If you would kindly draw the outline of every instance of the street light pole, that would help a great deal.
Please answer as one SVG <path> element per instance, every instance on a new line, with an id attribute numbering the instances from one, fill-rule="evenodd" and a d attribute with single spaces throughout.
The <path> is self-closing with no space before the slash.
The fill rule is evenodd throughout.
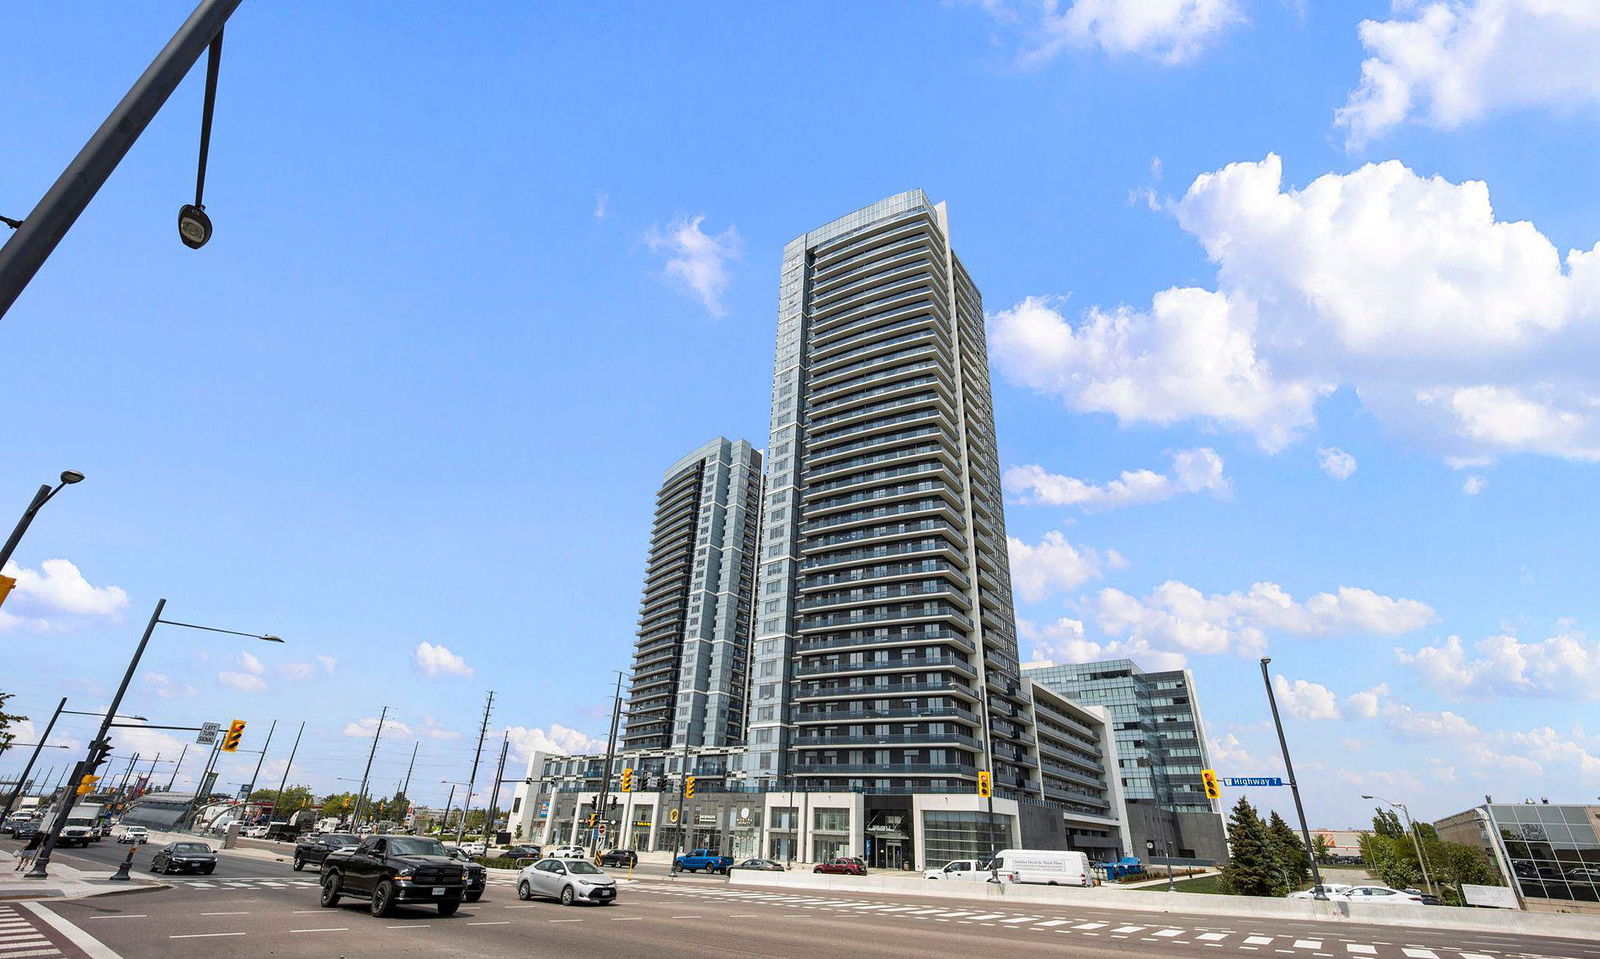
<path id="1" fill-rule="evenodd" d="M 1420 841 L 1420 836 L 1406 804 L 1375 795 L 1363 794 L 1362 798 L 1370 800 L 1374 799 L 1387 803 L 1400 809 L 1405 817 L 1407 827 L 1410 832 L 1414 848 L 1422 874 L 1424 885 L 1432 895 L 1438 895 L 1438 889 L 1433 883 L 1425 856 Z"/>
<path id="2" fill-rule="evenodd" d="M 83 474 L 72 470 L 65 470 L 60 475 L 60 481 L 54 488 L 47 484 L 41 485 L 9 537 L 0 548 L 0 574 L 2 574 L 20 540 L 29 527 L 40 508 L 65 486 L 81 482 L 84 478 Z M 0 306 L 0 315 L 3 315 L 4 308 Z"/>
<path id="3" fill-rule="evenodd" d="M 386 720 L 387 706 L 383 706 L 378 723 L 375 730 L 372 744 L 352 813 L 351 825 L 352 831 L 358 830 L 361 813 L 371 767 L 384 723 Z"/>
<path id="4" fill-rule="evenodd" d="M 1328 898 L 1322 886 L 1319 868 L 1314 854 L 1310 835 L 1281 720 L 1269 674 L 1270 657 L 1262 657 L 1259 662 L 1281 750 L 1290 787 L 1300 824 L 1305 846 L 1305 852 L 1310 865 L 1314 887 L 1313 897 L 1320 900 Z"/>
<path id="5" fill-rule="evenodd" d="M 255 785 L 268 748 L 275 730 L 276 720 L 274 719 L 269 727 L 268 733 L 258 758 L 258 763 L 254 770 L 245 794 L 245 800 L 248 804 L 251 795 L 254 791 Z"/>
<path id="6" fill-rule="evenodd" d="M 218 35 L 242 0 L 200 0 L 198 5 L 0 250 L 0 319 L 4 316 L 197 60 Z"/>

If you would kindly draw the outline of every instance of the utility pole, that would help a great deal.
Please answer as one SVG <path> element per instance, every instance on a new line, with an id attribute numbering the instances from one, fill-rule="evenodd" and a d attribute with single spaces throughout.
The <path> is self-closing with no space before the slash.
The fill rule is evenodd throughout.
<path id="1" fill-rule="evenodd" d="M 266 737 L 259 755 L 257 764 L 253 772 L 245 793 L 245 800 L 247 803 L 254 791 L 256 782 L 267 751 L 270 746 L 271 739 L 275 730 L 276 720 L 274 719 L 269 727 L 269 731 Z"/>
<path id="2" fill-rule="evenodd" d="M 611 798 L 610 793 L 616 742 L 620 717 L 621 705 L 620 690 L 624 673 L 618 671 L 604 768 L 602 775 L 601 795 L 597 799 L 596 807 L 597 821 L 609 821 L 604 818 L 610 805 Z M 591 853 L 598 851 L 597 831 L 591 830 Z M 685 743 L 687 744 L 689 731 L 686 724 L 685 733 Z"/>
<path id="3" fill-rule="evenodd" d="M 686 825 L 683 810 L 685 794 L 687 790 L 687 781 L 690 775 L 689 760 L 689 738 L 686 731 L 684 739 L 684 744 L 678 793 L 678 800 L 676 809 L 677 843 L 676 855 L 681 855 L 686 851 L 685 838 Z M 800 835 L 797 828 L 796 837 L 797 842 Z"/>
<path id="4" fill-rule="evenodd" d="M 487 692 L 487 698 L 483 717 L 480 727 L 480 735 L 475 752 L 464 801 L 461 818 L 455 843 L 460 846 L 465 831 L 467 815 L 470 810 L 472 794 L 481 758 L 481 752 L 486 734 L 495 694 L 493 690 Z"/>
<path id="5" fill-rule="evenodd" d="M 282 816 L 283 794 L 294 757 L 297 752 L 298 744 L 303 733 L 305 722 L 302 721 L 292 746 L 290 755 L 281 778 L 279 788 L 275 796 L 273 809 L 275 817 Z M 283 821 L 287 823 L 287 818 L 283 816 Z"/>
<path id="6" fill-rule="evenodd" d="M 175 764 L 174 769 L 168 783 L 166 791 L 172 791 L 178 773 L 186 756 L 188 743 L 185 743 L 180 754 L 180 758 Z"/>
<path id="7" fill-rule="evenodd" d="M 417 741 L 414 745 L 413 753 L 408 768 L 403 785 L 400 786 L 399 792 L 407 797 L 409 802 L 409 784 L 411 780 L 420 741 Z"/>
<path id="8" fill-rule="evenodd" d="M 368 758 L 352 813 L 351 826 L 352 830 L 358 829 L 362 807 L 368 785 L 370 771 L 386 716 L 388 707 L 384 705 L 374 735 Z"/>
<path id="9" fill-rule="evenodd" d="M 1310 863 L 1315 899 L 1324 900 L 1328 898 L 1324 891 L 1303 807 L 1269 673 L 1270 658 L 1264 656 L 1260 661 L 1261 670 L 1286 770 L 1287 776 L 1300 824 L 1306 853 Z"/>
<path id="10" fill-rule="evenodd" d="M 200 0 L 198 5 L 0 250 L 0 319 L 4 316 L 203 52 L 214 43 L 241 0 Z"/>
<path id="11" fill-rule="evenodd" d="M 503 738 L 502 746 L 497 767 L 494 787 L 491 792 L 486 819 L 485 837 L 486 853 L 489 842 L 489 836 L 494 830 L 495 821 L 497 812 L 498 794 L 501 785 L 509 744 L 509 733 L 506 733 Z"/>
<path id="12" fill-rule="evenodd" d="M 32 770 L 53 729 L 54 724 L 66 705 L 67 699 L 63 696 L 23 770 L 19 776 L 17 784 L 7 799 L 3 813 L 0 813 L 0 823 L 9 816 L 23 791 L 29 774 Z M 46 782 L 49 777 L 48 772 L 45 777 Z"/>

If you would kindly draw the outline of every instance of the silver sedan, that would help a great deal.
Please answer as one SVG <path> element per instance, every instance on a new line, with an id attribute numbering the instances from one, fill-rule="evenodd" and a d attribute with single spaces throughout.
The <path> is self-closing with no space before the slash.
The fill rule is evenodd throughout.
<path id="1" fill-rule="evenodd" d="M 586 860 L 563 860 L 551 858 L 538 861 L 520 871 L 517 882 L 518 899 L 528 900 L 538 896 L 556 899 L 565 906 L 581 901 L 608 905 L 615 902 L 617 889 L 616 880 Z"/>

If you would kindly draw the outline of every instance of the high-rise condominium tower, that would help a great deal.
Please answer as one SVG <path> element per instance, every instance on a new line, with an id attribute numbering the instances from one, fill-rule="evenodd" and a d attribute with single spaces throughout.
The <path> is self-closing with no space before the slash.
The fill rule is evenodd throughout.
<path id="1" fill-rule="evenodd" d="M 649 749 L 683 745 L 726 745 L 740 742 L 744 735 L 746 678 L 751 632 L 751 599 L 755 570 L 761 490 L 761 456 L 746 442 L 718 437 L 669 467 L 658 494 L 633 664 L 624 749 Z"/>
<path id="2" fill-rule="evenodd" d="M 783 259 L 756 621 L 745 776 L 766 786 L 879 793 L 974 792 L 979 770 L 993 770 L 997 795 L 1040 795 L 1029 757 L 1033 739 L 1019 673 L 981 302 L 978 290 L 951 248 L 946 209 L 916 190 L 894 196 L 815 229 L 786 245 Z"/>

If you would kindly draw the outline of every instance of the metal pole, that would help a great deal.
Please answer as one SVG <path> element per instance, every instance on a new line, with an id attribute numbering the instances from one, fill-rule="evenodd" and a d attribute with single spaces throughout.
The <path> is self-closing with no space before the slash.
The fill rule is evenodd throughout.
<path id="1" fill-rule="evenodd" d="M 186 756 L 188 743 L 185 743 L 180 754 L 180 759 L 176 762 L 167 787 L 167 791 L 172 791 L 178 773 Z"/>
<path id="2" fill-rule="evenodd" d="M 488 691 L 484 715 L 480 728 L 480 735 L 474 755 L 474 759 L 465 796 L 461 818 L 455 843 L 460 846 L 465 831 L 467 814 L 470 809 L 472 795 L 475 784 L 476 775 L 481 759 L 481 753 L 494 697 L 494 690 Z"/>
<path id="3" fill-rule="evenodd" d="M 40 486 L 29 505 L 25 510 L 7 541 L 0 548 L 0 572 L 3 572 L 5 566 L 21 538 L 28 528 L 38 511 L 53 494 L 53 488 L 46 484 Z"/>
<path id="4" fill-rule="evenodd" d="M 79 152 L 0 251 L 0 319 L 7 312 L 202 53 L 216 37 L 242 0 L 202 0 Z"/>
<path id="5" fill-rule="evenodd" d="M 1425 886 L 1431 894 L 1438 895 L 1438 891 L 1431 878 L 1427 863 L 1420 841 L 1420 835 L 1410 814 L 1407 806 L 1403 803 L 1395 803 L 1404 813 L 1418 859 Z"/>
<path id="6" fill-rule="evenodd" d="M 371 767 L 384 723 L 386 719 L 387 706 L 383 706 L 380 719 L 375 730 L 373 740 L 352 814 L 351 825 L 352 830 L 359 830 L 359 820 L 368 783 Z"/>
<path id="7" fill-rule="evenodd" d="M 417 741 L 414 745 L 413 754 L 410 761 L 404 782 L 400 789 L 400 793 L 406 795 L 409 802 L 409 784 L 411 780 L 418 751 L 421 741 Z"/>
<path id="8" fill-rule="evenodd" d="M 448 815 L 453 803 L 453 796 L 456 788 L 456 784 L 452 783 L 447 802 L 441 822 L 440 829 L 441 837 L 448 829 Z"/>
<path id="9" fill-rule="evenodd" d="M 58 705 L 18 779 L 16 788 L 12 790 L 6 802 L 3 813 L 0 813 L 0 823 L 9 817 L 24 789 L 28 778 L 53 729 L 54 724 L 66 705 L 68 699 L 63 697 Z"/>
<path id="10" fill-rule="evenodd" d="M 621 705 L 620 690 L 623 673 L 618 671 L 613 710 L 608 738 L 606 757 L 601 784 L 601 794 L 597 799 L 597 821 L 605 821 L 606 811 L 610 805 L 610 791 Z M 595 831 L 591 831 L 591 853 L 596 852 L 598 844 Z M 688 743 L 689 731 L 686 723 L 685 732 L 685 743 Z"/>
<path id="11" fill-rule="evenodd" d="M 485 856 L 489 843 L 489 834 L 494 831 L 494 827 L 497 810 L 498 794 L 502 781 L 503 773 L 509 745 L 509 735 L 507 732 L 503 739 L 502 747 L 497 768 L 495 782 L 490 798 L 486 817 L 485 840 Z"/>
<path id="12" fill-rule="evenodd" d="M 1292 794 L 1300 824 L 1306 852 L 1312 875 L 1315 899 L 1326 899 L 1316 858 L 1312 851 L 1312 843 L 1286 740 L 1269 673 L 1270 658 L 1264 656 L 1260 661 L 1261 670 L 1288 778 L 1288 783 Z"/>
<path id="13" fill-rule="evenodd" d="M 259 756 L 257 765 L 254 770 L 245 794 L 247 804 L 254 790 L 257 779 L 267 751 L 270 746 L 271 739 L 275 730 L 276 720 L 274 719 L 269 727 L 269 731 L 265 740 Z"/>
<path id="14" fill-rule="evenodd" d="M 297 751 L 298 744 L 303 733 L 305 722 L 302 721 L 291 749 L 291 753 L 285 767 L 283 775 L 280 781 L 280 785 L 274 800 L 274 815 L 281 814 L 283 802 L 283 794 L 294 757 Z M 282 820 L 287 824 L 287 817 Z"/>
<path id="15" fill-rule="evenodd" d="M 683 816 L 683 809 L 685 794 L 687 790 L 687 780 L 690 774 L 689 761 L 689 740 L 686 734 L 684 742 L 677 808 L 677 828 L 675 856 L 682 855 L 686 849 L 684 833 L 686 826 Z"/>
<path id="16" fill-rule="evenodd" d="M 121 683 L 104 716 L 98 735 L 89 745 L 88 756 L 93 757 L 109 750 L 108 736 L 111 724 L 116 716 L 123 698 L 156 626 L 164 609 L 165 599 L 161 598 L 158 602 L 125 673 Z M 48 865 L 71 806 L 67 806 L 54 819 L 49 833 L 32 868 L 24 877 L 38 879 L 48 878 Z M 71 781 L 74 787 L 85 773 L 75 770 L 74 777 Z M 78 764 L 79 769 L 87 765 L 90 773 L 95 767 L 87 760 Z"/>
<path id="17" fill-rule="evenodd" d="M 117 789 L 114 794 L 115 798 L 119 800 L 125 795 L 127 783 L 133 771 L 134 766 L 140 760 L 140 753 L 135 752 L 130 759 L 127 767 Z"/>

